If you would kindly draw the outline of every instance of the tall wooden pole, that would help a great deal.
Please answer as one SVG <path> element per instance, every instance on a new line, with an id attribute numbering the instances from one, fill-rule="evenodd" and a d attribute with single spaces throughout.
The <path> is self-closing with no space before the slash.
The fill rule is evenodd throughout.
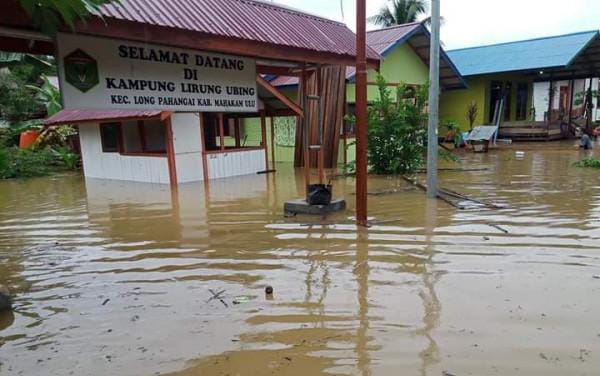
<path id="1" fill-rule="evenodd" d="M 304 164 L 305 187 L 306 193 L 307 198 L 309 193 L 310 177 L 310 151 L 309 147 L 310 137 L 309 133 L 310 131 L 310 124 L 308 116 L 308 108 L 309 110 L 308 100 L 307 96 L 308 96 L 307 88 L 308 80 L 307 73 L 305 68 L 303 65 L 301 79 L 302 79 L 301 92 L 302 104 L 303 108 L 302 125 Z"/>
<path id="2" fill-rule="evenodd" d="M 224 115 L 223 113 L 219 113 L 218 116 L 219 135 L 220 143 L 220 150 L 223 151 L 225 150 L 224 131 Z"/>
<path id="3" fill-rule="evenodd" d="M 436 198 L 438 186 L 437 179 L 438 136 L 439 108 L 439 97 L 440 93 L 439 80 L 439 65 L 440 43 L 440 0 L 431 0 L 431 30 L 430 53 L 430 70 L 429 79 L 430 83 L 429 94 L 429 111 L 428 134 L 427 171 L 427 195 L 431 198 Z"/>
<path id="4" fill-rule="evenodd" d="M 265 161 L 265 171 L 269 170 L 268 163 L 268 149 L 266 125 L 266 117 L 265 110 L 260 110 L 261 135 L 261 142 L 263 149 L 264 147 Z"/>
<path id="5" fill-rule="evenodd" d="M 275 146 L 275 127 L 274 118 L 272 115 L 270 118 L 270 132 L 271 138 L 270 142 L 271 146 L 271 159 L 272 169 L 275 169 L 275 164 L 276 160 L 275 155 L 276 155 Z"/>
<path id="6" fill-rule="evenodd" d="M 356 155 L 356 217 L 358 225 L 363 226 L 367 226 L 367 175 L 368 171 L 367 150 L 368 145 L 367 136 L 367 75 L 366 52 L 366 0 L 357 0 L 357 7 L 356 68 Z"/>

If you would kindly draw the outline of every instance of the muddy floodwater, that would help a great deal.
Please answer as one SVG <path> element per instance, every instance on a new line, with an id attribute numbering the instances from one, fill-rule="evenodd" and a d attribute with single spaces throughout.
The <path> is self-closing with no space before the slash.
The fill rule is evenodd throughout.
<path id="1" fill-rule="evenodd" d="M 334 179 L 335 194 L 349 199 L 349 211 L 324 218 L 303 217 L 283 218 L 282 202 L 302 194 L 302 174 L 281 163 L 277 173 L 212 181 L 208 189 L 202 184 L 184 185 L 173 195 L 168 187 L 61 176 L 0 182 L 0 284 L 8 285 L 16 296 L 14 314 L 0 314 L 0 375 L 396 375 L 600 375 L 600 170 L 573 168 L 571 163 L 587 155 L 568 142 L 505 146 L 486 155 L 466 154 L 462 167 L 481 171 L 443 171 L 440 175 L 441 186 L 506 206 L 496 210 L 465 202 L 463 211 L 442 202 L 427 200 L 424 194 L 396 178 L 370 177 L 369 191 L 397 193 L 369 196 L 373 227 L 358 230 L 352 223 L 354 178 Z M 273 296 L 265 296 L 266 285 L 274 288 Z M 517 150 L 526 152 L 523 158 L 514 157 Z"/>

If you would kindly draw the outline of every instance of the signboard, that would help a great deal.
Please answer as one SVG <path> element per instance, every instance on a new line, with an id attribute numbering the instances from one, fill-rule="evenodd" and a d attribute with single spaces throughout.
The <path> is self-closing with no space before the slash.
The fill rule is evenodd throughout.
<path id="1" fill-rule="evenodd" d="M 247 58 L 128 41 L 59 33 L 57 37 L 60 84 L 64 108 L 69 109 L 119 109 L 218 112 L 258 112 L 255 60 Z"/>

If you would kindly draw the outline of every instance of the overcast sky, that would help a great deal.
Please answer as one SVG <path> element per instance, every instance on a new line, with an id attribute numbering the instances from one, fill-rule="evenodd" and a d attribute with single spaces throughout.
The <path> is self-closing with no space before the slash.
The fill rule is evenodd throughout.
<path id="1" fill-rule="evenodd" d="M 540 37 L 583 31 L 600 29 L 600 0 L 505 0 L 501 1 L 483 0 L 441 0 L 441 13 L 445 20 L 441 36 L 446 48 L 450 49 Z M 274 0 L 277 2 L 332 19 L 342 21 L 342 14 L 340 0 Z M 343 0 L 344 22 L 355 31 L 355 0 Z M 367 15 L 373 15 L 389 0 L 367 0 Z M 376 28 L 371 24 L 368 29 Z"/>

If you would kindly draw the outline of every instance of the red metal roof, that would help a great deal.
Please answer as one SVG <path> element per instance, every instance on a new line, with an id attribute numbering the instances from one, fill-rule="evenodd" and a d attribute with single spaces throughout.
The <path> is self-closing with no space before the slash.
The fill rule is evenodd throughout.
<path id="1" fill-rule="evenodd" d="M 425 65 L 429 66 L 429 51 L 430 35 L 426 27 L 422 23 L 417 22 L 393 26 L 381 29 L 368 31 L 366 38 L 367 44 L 380 55 L 385 56 L 399 46 L 406 43 L 413 49 Z M 440 48 L 440 69 L 442 77 L 440 81 L 443 88 L 448 89 L 465 88 L 466 84 L 450 58 L 447 55 L 443 48 Z M 278 77 L 270 81 L 274 87 L 293 86 L 297 85 L 299 81 L 297 77 Z M 346 79 L 350 80 L 354 77 L 356 72 L 355 67 L 348 66 L 346 70 Z"/>
<path id="2" fill-rule="evenodd" d="M 379 54 L 382 54 L 395 45 L 405 37 L 418 29 L 422 24 L 415 22 L 391 27 L 387 28 L 369 31 L 367 32 L 366 39 L 368 46 Z M 289 86 L 293 86 L 297 85 L 299 81 L 298 77 L 284 76 L 279 76 L 269 82 L 276 87 Z M 355 75 L 355 67 L 347 67 L 346 74 L 346 78 L 349 79 Z"/>
<path id="3" fill-rule="evenodd" d="M 384 54 L 388 50 L 400 41 L 402 41 L 413 32 L 415 32 L 422 27 L 421 23 L 416 22 L 414 23 L 409 23 L 376 30 L 368 31 L 367 34 L 367 44 L 380 54 Z"/>
<path id="4" fill-rule="evenodd" d="M 366 37 L 367 45 L 373 49 L 379 54 L 382 55 L 388 52 L 395 47 L 401 44 L 414 33 L 418 32 L 421 27 L 423 27 L 421 23 L 416 22 L 414 23 L 409 23 L 376 30 L 368 31 Z M 350 79 L 355 75 L 355 67 L 349 67 L 347 71 L 347 78 Z"/>
<path id="5" fill-rule="evenodd" d="M 103 6 L 101 10 L 102 17 L 192 31 L 215 35 L 280 45 L 336 54 L 354 56 L 356 52 L 356 35 L 342 23 L 330 20 L 276 4 L 253 0 L 124 0 L 121 5 L 113 3 Z M 367 58 L 379 61 L 380 57 L 375 51 L 368 48 Z"/>
<path id="6" fill-rule="evenodd" d="M 270 81 L 270 85 L 277 87 L 291 86 L 295 86 L 299 83 L 299 78 L 294 76 L 278 76 Z"/>
<path id="7" fill-rule="evenodd" d="M 159 117 L 161 115 L 161 111 L 151 110 L 144 111 L 128 110 L 62 110 L 44 121 L 46 126 L 92 122 L 129 119 L 138 119 Z"/>

